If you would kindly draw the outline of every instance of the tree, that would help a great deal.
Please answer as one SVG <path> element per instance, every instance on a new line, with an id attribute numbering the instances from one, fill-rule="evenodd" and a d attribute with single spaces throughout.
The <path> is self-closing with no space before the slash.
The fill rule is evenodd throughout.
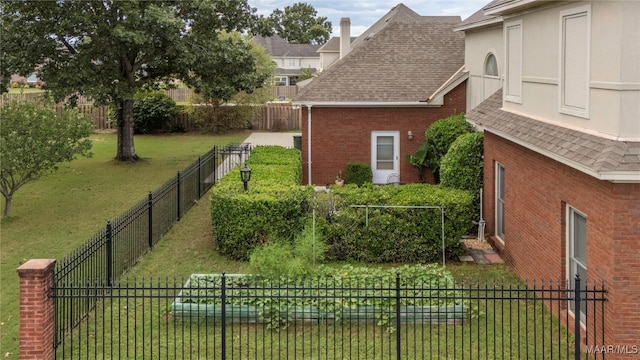
<path id="1" fill-rule="evenodd" d="M 210 97 L 228 100 L 239 91 L 251 92 L 263 84 L 265 79 L 255 73 L 255 62 L 246 43 L 229 38 L 222 39 L 218 35 L 223 31 L 258 31 L 259 18 L 245 0 L 220 0 L 160 1 L 133 0 L 73 1 L 60 0 L 56 1 L 2 1 L 0 11 L 2 30 L 1 74 L 14 73 L 27 74 L 38 68 L 39 75 L 57 100 L 69 96 L 85 95 L 95 99 L 97 104 L 110 104 L 118 110 L 118 141 L 116 159 L 123 161 L 134 161 L 138 159 L 133 142 L 133 104 L 136 91 L 146 86 L 152 87 L 178 79 Z"/>
<path id="2" fill-rule="evenodd" d="M 21 100 L 12 101 L 0 108 L 0 179 L 0 191 L 5 199 L 5 207 L 3 217 L 9 216 L 14 193 L 25 184 L 38 178 L 47 172 L 56 169 L 59 163 L 73 160 L 77 155 L 91 156 L 90 150 L 92 145 L 89 137 L 93 129 L 91 120 L 73 109 L 64 109 L 61 115 L 57 115 L 50 102 Z"/>
<path id="3" fill-rule="evenodd" d="M 313 6 L 305 3 L 296 3 L 291 6 L 286 6 L 284 11 L 277 9 L 272 12 L 268 19 L 268 26 L 271 27 L 276 34 L 285 39 L 290 43 L 305 44 L 324 44 L 329 40 L 332 29 L 332 23 L 325 17 L 317 17 L 317 12 Z"/>

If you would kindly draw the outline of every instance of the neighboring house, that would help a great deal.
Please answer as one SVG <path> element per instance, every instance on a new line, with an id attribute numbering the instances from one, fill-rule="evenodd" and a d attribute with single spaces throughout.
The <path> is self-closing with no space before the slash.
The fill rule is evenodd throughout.
<path id="1" fill-rule="evenodd" d="M 320 54 L 320 65 L 319 72 L 321 72 L 328 68 L 350 51 L 351 43 L 357 38 L 350 36 L 350 18 L 342 18 L 340 24 L 340 32 L 341 36 L 337 37 L 333 37 L 316 51 Z M 350 39 L 349 44 L 341 41 L 346 38 Z"/>
<path id="2" fill-rule="evenodd" d="M 374 183 L 403 182 L 419 182 L 415 169 L 404 159 L 409 154 L 413 154 L 425 140 L 425 130 L 436 120 L 465 111 L 466 74 L 463 70 L 464 54 L 464 35 L 453 31 L 453 27 L 461 22 L 459 17 L 439 16 L 421 16 L 400 3 L 350 44 L 350 51 L 302 89 L 294 99 L 294 103 L 303 106 L 302 125 L 302 150 L 304 183 L 320 185 L 332 184 L 339 172 L 345 173 L 346 164 L 350 162 L 366 162 L 372 165 Z M 341 36 L 341 40 L 350 39 L 350 36 Z M 431 180 L 431 174 L 427 172 L 426 177 Z"/>
<path id="3" fill-rule="evenodd" d="M 26 77 L 18 75 L 17 74 L 11 75 L 10 81 L 10 85 L 16 83 L 22 85 L 28 84 L 28 85 L 32 86 L 39 85 L 43 85 L 43 83 L 38 77 L 36 73 L 32 73 Z"/>
<path id="4" fill-rule="evenodd" d="M 265 48 L 267 54 L 269 54 L 276 65 L 276 75 L 273 82 L 277 86 L 294 86 L 301 70 L 302 69 L 310 68 L 315 75 L 320 67 L 320 56 L 317 51 L 322 45 L 296 44 L 290 44 L 284 39 L 278 36 L 264 37 L 256 35 L 255 39 L 257 43 Z"/>
<path id="5" fill-rule="evenodd" d="M 469 72 L 468 106 L 475 107 L 467 113 L 467 120 L 484 133 L 484 213 L 490 238 L 508 263 L 522 279 L 573 279 L 578 274 L 585 284 L 603 281 L 608 291 L 604 315 L 604 345 L 637 347 L 640 336 L 640 313 L 637 309 L 640 298 L 640 1 L 573 1 L 495 0 L 455 28 L 466 35 L 466 68 Z M 564 310 L 573 318 L 579 310 L 581 318 L 590 310 L 582 308 L 577 311 L 568 303 Z M 587 320 L 585 326 L 588 330 L 593 323 Z"/>

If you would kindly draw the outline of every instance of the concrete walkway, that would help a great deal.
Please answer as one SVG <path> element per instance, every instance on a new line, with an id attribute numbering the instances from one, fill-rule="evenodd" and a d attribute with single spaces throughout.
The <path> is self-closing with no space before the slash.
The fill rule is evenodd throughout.
<path id="1" fill-rule="evenodd" d="M 301 133 L 289 132 L 253 132 L 244 142 L 249 143 L 253 146 L 264 145 L 275 145 L 290 148 L 294 147 L 293 139 L 294 135 L 301 135 Z"/>

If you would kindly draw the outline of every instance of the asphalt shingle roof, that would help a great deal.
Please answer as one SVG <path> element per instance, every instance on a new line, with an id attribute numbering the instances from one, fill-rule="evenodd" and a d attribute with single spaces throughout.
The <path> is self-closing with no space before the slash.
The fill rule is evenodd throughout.
<path id="1" fill-rule="evenodd" d="M 499 16 L 494 15 L 488 16 L 490 15 L 485 15 L 485 11 L 495 6 L 505 2 L 505 0 L 494 0 L 489 3 L 464 20 L 456 27 L 458 28 L 462 27 L 466 27 L 481 23 L 494 19 L 499 18 Z"/>
<path id="2" fill-rule="evenodd" d="M 469 121 L 485 128 L 486 131 L 505 134 L 538 149 L 547 151 L 565 159 L 570 163 L 575 163 L 596 173 L 611 172 L 636 172 L 640 171 L 640 142 L 613 140 L 552 124 L 502 110 L 502 90 L 499 90 L 465 115 Z"/>
<path id="3" fill-rule="evenodd" d="M 319 57 L 317 51 L 322 45 L 296 44 L 290 44 L 284 39 L 278 36 L 265 37 L 261 36 L 256 36 L 255 41 L 266 49 L 267 53 L 272 56 L 285 57 Z"/>
<path id="4" fill-rule="evenodd" d="M 334 64 L 297 94 L 296 101 L 343 102 L 413 102 L 424 101 L 464 65 L 464 34 L 453 31 L 453 27 L 460 23 L 460 17 L 450 17 L 420 16 L 404 5 L 399 4 L 355 40 L 352 44 L 351 52 Z"/>

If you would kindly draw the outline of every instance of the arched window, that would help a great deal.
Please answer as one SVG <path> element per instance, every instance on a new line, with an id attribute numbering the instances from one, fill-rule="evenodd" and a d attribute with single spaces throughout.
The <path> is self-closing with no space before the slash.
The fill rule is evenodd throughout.
<path id="1" fill-rule="evenodd" d="M 499 76 L 497 62 L 495 56 L 491 53 L 489 53 L 486 58 L 485 60 L 484 71 L 484 75 L 497 77 Z"/>

